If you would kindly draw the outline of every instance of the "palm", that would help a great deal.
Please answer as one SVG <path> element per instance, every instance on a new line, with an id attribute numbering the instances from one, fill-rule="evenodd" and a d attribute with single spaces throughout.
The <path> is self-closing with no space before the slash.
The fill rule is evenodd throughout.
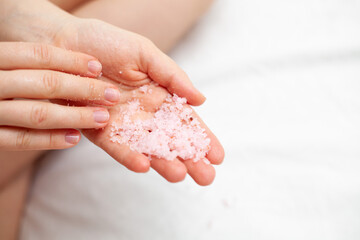
<path id="1" fill-rule="evenodd" d="M 138 172 L 144 172 L 148 170 L 149 165 L 170 182 L 176 182 L 182 180 L 188 173 L 195 181 L 201 185 L 207 185 L 211 183 L 215 176 L 215 171 L 212 165 L 208 165 L 201 161 L 195 163 L 190 160 L 183 161 L 179 159 L 172 161 L 152 157 L 152 161 L 142 154 L 131 151 L 129 147 L 125 144 L 114 143 L 110 141 L 111 123 L 118 122 L 121 117 L 121 109 L 127 108 L 130 100 L 138 99 L 143 109 L 137 116 L 139 118 L 147 118 L 152 115 L 163 102 L 168 93 L 164 88 L 157 86 L 151 86 L 152 94 L 146 94 L 140 91 L 139 88 L 130 88 L 127 86 L 120 85 L 120 89 L 122 98 L 119 104 L 109 109 L 111 117 L 108 125 L 104 129 L 98 130 L 85 130 L 84 133 L 90 140 L 103 149 L 119 162 L 131 170 Z M 211 140 L 211 149 L 207 156 L 208 160 L 214 164 L 218 164 L 222 161 L 223 155 L 223 151 L 221 146 L 216 138 L 204 124 L 202 124 Z"/>
<path id="2" fill-rule="evenodd" d="M 188 173 L 199 185 L 206 185 L 211 183 L 215 175 L 215 171 L 212 165 L 208 165 L 201 161 L 195 163 L 191 161 L 182 161 L 178 159 L 174 161 L 168 161 L 164 159 L 154 159 L 150 162 L 148 158 L 142 154 L 131 151 L 128 146 L 111 142 L 109 137 L 111 129 L 111 122 L 118 118 L 120 114 L 119 110 L 126 105 L 129 100 L 134 97 L 139 99 L 143 104 L 144 108 L 143 115 L 152 114 L 158 106 L 160 106 L 168 93 L 167 90 L 182 97 L 186 97 L 191 105 L 201 105 L 205 99 L 193 86 L 185 73 L 169 58 L 159 50 L 148 40 L 138 35 L 126 31 L 100 21 L 81 20 L 74 25 L 64 27 L 54 39 L 55 44 L 61 47 L 89 54 L 98 58 L 103 66 L 103 76 L 115 83 L 121 83 L 122 99 L 119 104 L 109 109 L 111 117 L 110 122 L 106 128 L 101 130 L 89 130 L 83 131 L 88 138 L 119 162 L 131 170 L 138 172 L 146 172 L 150 166 L 169 181 L 174 182 L 182 180 Z M 209 129 L 204 126 L 211 141 L 211 149 L 207 156 L 208 160 L 214 164 L 219 164 L 223 160 L 224 152 L 219 142 Z M 155 87 L 152 95 L 145 95 L 138 92 L 133 96 L 131 87 L 135 88 L 153 80 L 168 90 L 161 87 Z"/>

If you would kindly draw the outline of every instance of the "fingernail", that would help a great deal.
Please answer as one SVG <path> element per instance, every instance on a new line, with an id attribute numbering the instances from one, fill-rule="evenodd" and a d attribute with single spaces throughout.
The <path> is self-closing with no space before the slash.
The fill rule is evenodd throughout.
<path id="1" fill-rule="evenodd" d="M 104 123 L 108 121 L 109 119 L 109 113 L 106 111 L 95 111 L 94 114 L 94 118 L 95 122 L 102 123 Z"/>
<path id="2" fill-rule="evenodd" d="M 95 60 L 92 60 L 88 62 L 88 70 L 92 73 L 96 75 L 100 74 L 101 70 L 102 70 L 102 66 L 100 62 Z"/>
<path id="3" fill-rule="evenodd" d="M 105 92 L 104 96 L 107 101 L 115 102 L 119 101 L 120 95 L 119 91 L 115 89 L 111 88 L 107 88 L 105 91 Z"/>
<path id="4" fill-rule="evenodd" d="M 80 136 L 78 132 L 68 132 L 65 136 L 65 141 L 68 143 L 73 145 L 74 144 L 78 143 L 80 139 Z"/>

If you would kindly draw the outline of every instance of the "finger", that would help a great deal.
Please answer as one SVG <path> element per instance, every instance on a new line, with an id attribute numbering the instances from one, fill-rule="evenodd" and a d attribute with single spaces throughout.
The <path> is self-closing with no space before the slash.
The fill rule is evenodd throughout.
<path id="1" fill-rule="evenodd" d="M 13 126 L 38 129 L 49 129 L 72 128 L 76 128 L 80 129 L 87 128 L 102 128 L 106 126 L 109 119 L 109 114 L 107 109 L 96 107 L 73 107 L 63 106 L 46 102 L 34 101 L 15 100 L 11 101 L 0 101 L 0 126 Z"/>
<path id="2" fill-rule="evenodd" d="M 120 93 L 119 101 L 117 103 L 118 105 L 122 104 L 126 104 L 130 101 L 135 99 L 139 100 L 142 106 L 146 112 L 155 112 L 158 108 L 164 101 L 168 95 L 168 91 L 164 88 L 160 87 L 154 87 L 153 85 L 149 85 L 147 93 L 143 92 L 137 88 L 130 88 L 123 85 L 118 85 L 118 89 Z M 87 106 L 92 103 L 88 101 L 76 101 L 56 99 L 50 101 L 58 104 L 72 106 Z M 102 77 L 101 79 L 107 82 L 111 82 L 107 79 Z"/>
<path id="3" fill-rule="evenodd" d="M 201 105 L 206 99 L 200 91 L 196 89 L 185 72 L 170 58 L 158 49 L 154 49 L 153 51 L 145 52 L 148 53 L 143 55 L 144 59 L 144 64 L 146 68 L 148 74 L 152 80 L 158 83 L 169 90 L 169 91 L 187 99 L 189 104 L 194 105 Z"/>
<path id="4" fill-rule="evenodd" d="M 0 127 L 0 150 L 39 150 L 62 149 L 69 148 L 75 146 L 80 140 L 81 136 L 79 131 L 73 129 L 49 130 L 40 130 L 11 127 Z"/>
<path id="5" fill-rule="evenodd" d="M 101 148 L 117 161 L 124 166 L 130 170 L 135 172 L 142 173 L 149 171 L 150 166 L 150 162 L 148 158 L 142 154 L 130 150 L 128 146 L 110 141 L 108 134 L 106 134 L 106 131 L 98 130 L 82 130 L 83 133 L 88 139 Z"/>
<path id="6" fill-rule="evenodd" d="M 217 165 L 222 163 L 224 159 L 225 154 L 224 149 L 221 144 L 217 138 L 202 120 L 197 114 L 194 110 L 193 112 L 193 116 L 198 120 L 199 120 L 201 127 L 204 128 L 207 135 L 210 139 L 210 149 L 206 157 L 212 164 L 217 164 Z"/>
<path id="7" fill-rule="evenodd" d="M 173 183 L 178 182 L 179 182 L 185 179 L 187 172 L 187 170 L 185 166 L 180 160 L 176 159 L 172 161 L 157 158 L 152 156 L 151 165 L 152 168 L 168 181 Z"/>
<path id="8" fill-rule="evenodd" d="M 106 73 L 109 71 L 111 72 L 110 76 L 114 79 L 116 79 L 125 84 L 131 86 L 140 86 L 148 83 L 152 80 L 169 90 L 169 91 L 187 99 L 189 104 L 194 105 L 200 105 L 205 101 L 205 97 L 196 89 L 185 72 L 170 58 L 158 49 L 151 43 L 142 46 L 139 56 L 140 59 L 138 68 L 130 67 L 119 69 L 118 73 L 114 76 L 114 70 L 104 69 Z"/>
<path id="9" fill-rule="evenodd" d="M 187 168 L 189 175 L 193 178 L 196 183 L 202 186 L 210 185 L 213 181 L 215 177 L 215 171 L 214 167 L 210 164 L 206 164 L 204 161 L 200 160 L 196 162 L 194 162 L 191 160 L 185 160 L 183 162 Z"/>
<path id="10" fill-rule="evenodd" d="M 59 72 L 44 70 L 14 70 L 12 71 L 0 71 L 0 99 L 13 98 L 51 99 L 62 99 L 78 101 L 83 100 L 95 102 L 96 104 L 113 105 L 120 99 L 119 89 L 112 84 L 106 82 Z"/>
<path id="11" fill-rule="evenodd" d="M 61 71 L 78 75 L 93 77 L 98 77 L 102 70 L 102 65 L 97 59 L 92 56 L 55 47 L 54 46 L 36 43 L 22 43 L 4 42 L 0 44 L 0 69 L 8 70 L 17 69 L 47 69 Z"/>

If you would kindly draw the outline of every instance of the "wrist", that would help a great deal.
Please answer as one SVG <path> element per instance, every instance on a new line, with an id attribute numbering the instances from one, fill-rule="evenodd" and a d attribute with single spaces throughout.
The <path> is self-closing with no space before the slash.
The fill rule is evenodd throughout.
<path id="1" fill-rule="evenodd" d="M 76 17 L 73 16 L 63 11 L 48 1 L 40 0 L 33 1 L 25 0 L 18 0 L 14 1 L 10 0 L 0 0 L 0 41 L 14 41 L 37 42 L 41 42 L 51 44 L 53 43 L 56 36 L 59 31 Z"/>

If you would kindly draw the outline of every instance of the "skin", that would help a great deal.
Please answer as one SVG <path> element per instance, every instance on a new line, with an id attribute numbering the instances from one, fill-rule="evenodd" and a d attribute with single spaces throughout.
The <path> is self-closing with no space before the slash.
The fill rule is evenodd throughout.
<path id="1" fill-rule="evenodd" d="M 144 94 L 135 87 L 130 87 L 125 85 L 119 84 L 119 88 L 121 93 L 121 97 L 119 103 L 114 106 L 109 108 L 110 116 L 109 124 L 103 129 L 96 130 L 92 129 L 86 130 L 82 132 L 94 143 L 103 149 L 116 160 L 130 170 L 137 172 L 147 172 L 150 166 L 166 179 L 170 182 L 178 182 L 183 180 L 187 173 L 193 178 L 196 183 L 203 186 L 211 184 L 215 176 L 215 170 L 212 164 L 220 164 L 223 159 L 223 150 L 221 145 L 216 137 L 194 111 L 194 117 L 200 120 L 202 125 L 211 141 L 211 149 L 206 157 L 212 163 L 208 165 L 201 161 L 195 163 L 191 160 L 187 160 L 177 159 L 173 161 L 168 161 L 164 159 L 155 158 L 151 161 L 144 155 L 131 151 L 127 145 L 121 145 L 109 141 L 111 123 L 121 118 L 121 110 L 128 107 L 129 101 L 136 99 L 139 100 L 143 109 L 139 114 L 139 118 L 152 116 L 158 108 L 164 101 L 168 93 L 163 87 L 150 85 L 149 87 L 153 92 L 150 94 Z M 104 81 L 113 82 L 111 79 L 103 78 Z"/>
<path id="2" fill-rule="evenodd" d="M 33 166 L 31 164 L 29 167 L 23 168 L 8 182 L 6 187 L 1 188 L 0 193 L 0 239 L 8 240 L 17 239 L 18 231 L 18 227 L 20 223 L 21 217 L 22 212 L 25 205 L 26 197 L 28 187 L 31 180 Z M 21 160 L 21 156 L 19 159 Z"/>
<path id="3" fill-rule="evenodd" d="M 184 35 L 196 22 L 208 8 L 213 0 L 150 0 L 104 0 L 100 1 L 90 1 L 69 11 L 74 15 L 83 18 L 95 18 L 106 22 L 116 26 L 139 34 L 150 39 L 159 48 L 165 52 L 171 50 Z"/>
<path id="4" fill-rule="evenodd" d="M 96 57 L 101 62 L 103 67 L 102 72 L 104 76 L 117 82 L 130 86 L 139 87 L 152 81 L 155 81 L 172 93 L 175 93 L 182 97 L 186 97 L 191 105 L 200 105 L 205 101 L 205 97 L 194 87 L 186 73 L 170 58 L 161 51 L 149 40 L 140 35 L 121 29 L 101 21 L 93 19 L 79 19 L 77 18 L 67 24 L 52 37 L 52 44 L 59 47 L 85 53 Z"/>
<path id="5" fill-rule="evenodd" d="M 173 1 L 168 1 L 170 11 L 174 11 L 170 15 L 175 21 L 157 21 L 149 15 L 144 18 L 134 18 L 125 14 L 130 9 L 140 10 L 136 6 L 143 6 L 147 2 L 143 0 L 130 1 L 133 5 L 129 6 L 129 1 L 96 1 L 92 2 L 80 1 L 54 1 L 61 7 L 77 16 L 102 19 L 113 24 L 146 36 L 152 40 L 145 39 L 141 36 L 127 32 L 101 22 L 93 20 L 81 21 L 71 19 L 52 5 L 45 4 L 41 1 L 23 1 L 20 8 L 20 12 L 24 9 L 33 14 L 39 10 L 51 14 L 43 15 L 33 22 L 25 11 L 22 18 L 6 18 L 5 12 L 12 12 L 12 4 L 5 0 L 0 0 L 0 4 L 4 6 L 0 10 L 5 18 L 0 23 L 0 39 L 4 40 L 41 42 L 72 50 L 93 53 L 103 64 L 105 76 L 112 78 L 114 85 L 119 82 L 133 86 L 138 86 L 157 76 L 149 76 L 154 66 L 161 66 L 165 61 L 165 71 L 156 68 L 152 73 L 161 72 L 166 76 L 182 76 L 180 81 L 175 79 L 169 82 L 163 81 L 159 78 L 160 83 L 170 91 L 177 92 L 181 89 L 178 95 L 187 96 L 191 104 L 198 105 L 204 101 L 204 97 L 192 86 L 187 77 L 173 62 L 153 46 L 153 42 L 161 49 L 166 51 L 173 47 L 180 38 L 205 10 L 211 1 L 204 0 L 192 1 L 184 1 L 181 8 Z M 12 190 L 17 194 L 0 195 L 0 199 L 13 204 L 1 204 L 0 207 L 13 209 L 12 222 L 5 214 L 0 214 L 1 218 L 8 219 L 6 230 L 0 232 L 0 239 L 15 239 L 23 201 L 13 201 L 24 198 L 29 182 L 29 177 L 23 177 L 21 181 L 16 179 L 22 176 L 20 169 L 30 169 L 31 163 L 41 155 L 43 151 L 32 151 L 33 154 L 26 154 L 2 151 L 0 157 L 2 164 L 6 166 L 7 174 L 0 182 L 5 183 L 2 192 Z M 146 49 L 148 54 L 138 55 L 138 59 L 125 66 L 125 75 L 117 75 L 118 59 L 125 62 L 129 59 L 124 58 L 120 59 L 112 53 L 112 48 L 103 44 L 100 52 L 90 46 L 103 42 L 101 38 L 90 39 L 91 31 L 80 32 L 79 29 L 107 29 L 102 36 L 106 36 L 115 32 L 119 39 L 130 39 L 128 43 L 136 43 L 132 46 L 137 49 L 141 46 Z M 190 164 L 188 160 L 184 162 L 178 161 L 170 165 L 162 160 L 151 161 L 151 166 L 169 181 L 174 182 L 182 180 L 187 172 L 201 185 L 206 185 L 212 182 L 215 173 L 211 165 L 207 167 Z M 212 150 L 208 157 L 213 164 L 219 164 L 223 158 L 223 150 L 220 144 L 216 147 L 212 146 Z M 104 132 L 91 130 L 84 133 L 96 144 L 96 139 L 101 139 L 101 135 L 106 136 Z M 161 9 L 157 3 L 142 9 L 143 11 L 160 15 L 157 9 Z M 110 145 L 100 146 L 112 155 L 125 157 L 115 151 L 111 152 L 114 148 Z M 140 173 L 148 170 L 149 164 L 136 165 Z M 158 63 L 146 60 L 145 63 L 152 62 L 152 64 L 142 64 L 144 59 L 163 59 Z M 178 88 L 172 83 L 177 81 L 187 83 Z M 9 182 L 19 181 L 21 186 L 16 188 Z M 14 158 L 24 160 L 14 161 L 5 161 Z M 69 41 L 73 36 L 77 36 L 76 41 Z M 108 109 L 112 112 L 118 105 Z M 146 42 L 146 44 L 135 45 L 140 42 Z M 155 29 L 150 27 L 155 25 L 159 26 Z M 116 42 L 121 46 L 125 42 Z M 212 138 L 212 144 L 218 142 Z M 161 19 L 168 17 L 162 14 Z M 103 14 L 105 10 L 110 14 Z M 122 56 L 126 49 L 122 49 Z M 123 14 L 115 14 L 122 11 Z M 179 12 L 178 16 L 173 14 Z M 120 163 L 122 159 L 117 159 Z M 127 166 L 130 170 L 132 166 Z M 117 63 L 114 67 L 113 62 Z"/>
<path id="6" fill-rule="evenodd" d="M 0 42 L 0 155 L 0 239 L 15 239 L 20 218 L 30 180 L 31 173 L 33 168 L 33 162 L 45 153 L 43 149 L 62 149 L 72 147 L 80 141 L 80 132 L 73 128 L 87 128 L 102 127 L 106 125 L 108 120 L 100 123 L 95 121 L 93 115 L 95 111 L 101 111 L 108 114 L 108 110 L 103 107 L 76 107 L 62 106 L 43 101 L 51 99 L 71 99 L 76 102 L 85 100 L 90 103 L 95 103 L 100 106 L 110 106 L 116 103 L 105 98 L 105 90 L 111 89 L 120 95 L 115 85 L 90 78 L 98 76 L 101 71 L 101 64 L 99 69 L 89 69 L 88 62 L 98 60 L 91 56 L 66 50 L 48 45 L 29 43 L 12 43 Z M 31 151 L 10 152 L 11 150 L 37 150 Z M 21 98 L 27 100 L 11 100 L 14 98 Z M 67 58 L 67 63 L 61 60 Z M 34 100 L 40 98 L 41 102 Z M 65 140 L 69 140 L 69 133 L 71 142 Z"/>
<path id="7" fill-rule="evenodd" d="M 110 79 L 128 86 L 140 86 L 147 83 L 152 80 L 164 87 L 170 92 L 187 98 L 189 103 L 193 105 L 199 105 L 203 103 L 205 99 L 203 95 L 194 87 L 186 74 L 168 57 L 162 52 L 149 40 L 137 34 L 129 32 L 98 20 L 90 19 L 81 19 L 65 14 L 64 16 L 60 15 L 57 17 L 62 20 L 61 26 L 55 26 L 56 32 L 52 31 L 51 32 L 42 30 L 41 34 L 35 34 L 27 36 L 30 32 L 20 33 L 18 28 L 13 29 L 12 34 L 7 37 L 12 39 L 25 38 L 31 40 L 37 39 L 45 42 L 49 42 L 53 45 L 63 48 L 81 52 L 94 56 L 102 63 L 103 69 L 103 75 Z M 31 8 L 32 4 L 25 0 L 18 8 L 24 8 L 25 14 L 29 11 L 27 7 Z M 53 16 L 60 13 L 57 12 L 49 17 L 45 17 L 49 22 L 53 21 Z M 51 5 L 43 6 L 49 10 L 57 7 Z M 16 8 L 11 15 L 17 15 L 20 10 Z M 29 9 L 36 12 L 41 10 L 37 9 Z M 30 26 L 33 26 L 33 22 L 30 22 Z M 5 28 L 9 28 L 6 24 Z M 14 23 L 9 22 L 10 25 Z"/>
<path id="8" fill-rule="evenodd" d="M 100 63 L 93 57 L 81 53 L 77 53 L 47 45 L 30 43 L 12 43 L 0 42 L 0 50 L 0 90 L 0 150 L 36 150 L 69 148 L 77 144 L 80 139 L 80 133 L 74 129 L 99 128 L 106 126 L 109 116 L 108 109 L 101 107 L 78 107 L 64 106 L 44 101 L 38 101 L 33 99 L 47 100 L 52 99 L 60 99 L 78 101 L 86 101 L 92 104 L 107 106 L 114 105 L 121 95 L 115 85 L 89 78 L 99 75 L 101 68 Z M 89 62 L 98 63 L 98 69 L 89 69 Z M 109 98 L 109 92 L 115 93 L 116 99 Z M 104 115 L 104 119 L 99 119 L 99 114 Z M 63 57 L 69 60 L 66 62 L 62 61 Z M 8 57 L 11 61 L 5 61 Z M 89 77 L 81 77 L 80 74 Z"/>
<path id="9" fill-rule="evenodd" d="M 71 24 L 67 26 L 54 37 L 55 44 L 65 48 L 90 54 L 97 57 L 103 63 L 103 74 L 106 78 L 125 86 L 130 87 L 138 87 L 148 83 L 152 80 L 158 83 L 168 91 L 187 98 L 189 103 L 193 105 L 198 105 L 202 103 L 204 99 L 202 95 L 194 88 L 186 74 L 169 58 L 154 46 L 152 42 L 146 40 L 142 37 L 97 20 L 81 20 L 74 25 Z M 117 151 L 109 150 L 115 148 L 105 134 L 90 135 L 83 131 L 87 137 L 97 145 L 109 153 L 113 158 L 132 170 L 138 172 L 144 172 L 148 171 L 150 164 L 148 159 L 143 158 L 128 154 L 128 152 L 121 148 Z M 172 166 L 164 169 L 158 163 L 151 166 L 169 181 L 175 182 L 172 176 L 180 172 L 186 174 L 187 170 L 187 165 L 176 162 L 169 162 Z M 200 167 L 193 167 L 191 164 L 191 176 L 195 178 L 195 181 L 203 185 L 207 185 L 211 183 L 215 176 L 215 171 L 207 171 L 205 175 Z M 219 141 L 214 141 L 213 150 L 218 153 L 210 162 L 220 163 L 223 158 L 223 151 Z M 131 163 L 131 167 L 125 162 L 121 160 L 125 158 Z M 185 177 L 179 177 L 177 181 L 181 181 Z M 197 175 L 196 171 L 202 172 Z M 92 33 L 96 31 L 96 36 Z M 157 98 L 155 94 L 152 98 Z"/>

